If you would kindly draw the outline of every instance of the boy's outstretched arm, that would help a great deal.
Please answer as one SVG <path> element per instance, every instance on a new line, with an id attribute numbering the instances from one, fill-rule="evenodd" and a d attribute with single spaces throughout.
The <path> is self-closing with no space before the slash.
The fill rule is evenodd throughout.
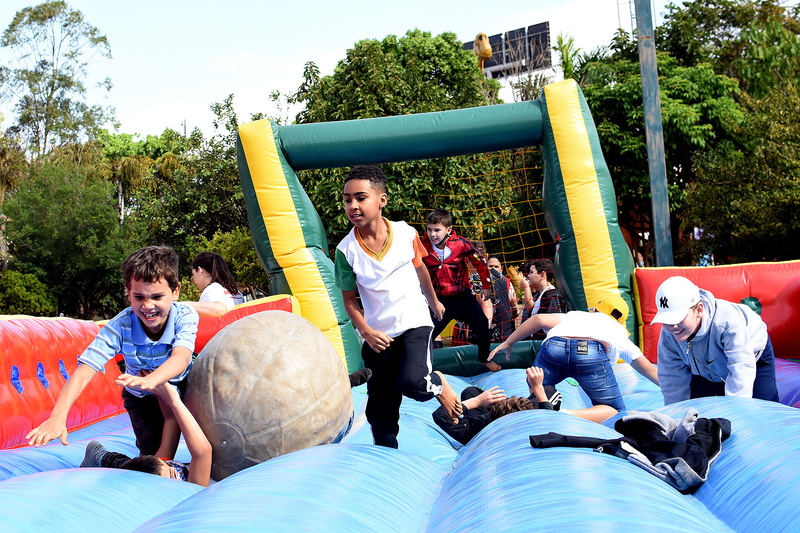
<path id="1" fill-rule="evenodd" d="M 342 290 L 345 309 L 354 325 L 373 351 L 380 352 L 386 349 L 392 341 L 392 338 L 380 331 L 372 329 L 367 323 L 361 311 L 361 308 L 356 297 L 355 290 Z"/>
<path id="2" fill-rule="evenodd" d="M 29 432 L 26 436 L 30 445 L 37 447 L 45 444 L 55 438 L 59 438 L 64 446 L 68 445 L 66 422 L 69 410 L 96 373 L 95 369 L 86 364 L 79 364 L 73 375 L 69 378 L 60 393 L 53 409 L 48 419 L 40 425 Z"/>
<path id="3" fill-rule="evenodd" d="M 506 395 L 504 390 L 499 388 L 499 386 L 494 386 L 479 395 L 461 402 L 464 410 L 471 409 L 478 407 L 488 407 L 497 402 L 506 399 Z"/>
<path id="4" fill-rule="evenodd" d="M 180 304 L 189 306 L 195 309 L 199 314 L 216 316 L 225 314 L 228 310 L 224 303 L 220 302 L 214 302 L 206 301 L 202 302 L 196 301 L 181 301 Z"/>
<path id="5" fill-rule="evenodd" d="M 420 283 L 422 291 L 428 302 L 429 306 L 438 320 L 441 320 L 445 311 L 444 305 L 439 302 L 432 284 L 427 268 L 423 263 L 419 266 L 415 267 Z"/>
<path id="6" fill-rule="evenodd" d="M 657 367 L 650 362 L 646 357 L 642 356 L 633 360 L 631 364 L 635 370 L 655 384 L 660 386 L 657 371 Z"/>
<path id="7" fill-rule="evenodd" d="M 161 366 L 146 375 L 140 376 L 134 376 L 127 374 L 122 374 L 116 379 L 116 384 L 125 387 L 129 387 L 146 392 L 153 392 L 157 386 L 170 380 L 180 375 L 186 368 L 191 361 L 191 352 L 188 348 L 181 346 L 174 346 L 170 356 Z"/>
<path id="8" fill-rule="evenodd" d="M 534 395 L 539 403 L 545 402 L 549 401 L 543 387 L 543 380 L 544 374 L 541 368 L 533 366 L 526 369 L 526 382 L 528 386 L 529 393 Z"/>
<path id="9" fill-rule="evenodd" d="M 489 362 L 493 359 L 495 355 L 501 352 L 506 353 L 507 360 L 509 360 L 511 349 L 515 343 L 541 329 L 548 330 L 560 323 L 562 319 L 560 315 L 556 314 L 536 314 L 525 321 L 506 340 L 495 348 L 488 357 Z"/>
<path id="10" fill-rule="evenodd" d="M 176 387 L 168 383 L 161 383 L 155 388 L 154 392 L 172 411 L 183 435 L 188 449 L 191 455 L 191 462 L 189 470 L 188 481 L 203 486 L 208 486 L 212 462 L 212 448 L 207 438 L 194 417 L 182 401 Z"/>

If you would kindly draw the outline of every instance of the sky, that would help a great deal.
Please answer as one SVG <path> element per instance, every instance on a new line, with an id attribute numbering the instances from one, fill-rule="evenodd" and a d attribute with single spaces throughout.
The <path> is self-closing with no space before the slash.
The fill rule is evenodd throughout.
<path id="1" fill-rule="evenodd" d="M 140 0 L 136 2 L 110 2 L 106 0 L 70 0 L 68 5 L 79 11 L 108 38 L 113 58 L 94 60 L 89 68 L 93 80 L 109 76 L 114 86 L 110 92 L 94 89 L 87 97 L 89 103 L 115 107 L 120 133 L 159 135 L 168 127 L 180 132 L 198 127 L 207 135 L 213 134 L 211 105 L 232 94 L 240 123 L 248 121 L 251 113 L 262 112 L 271 117 L 282 113 L 268 100 L 272 91 L 293 92 L 301 83 L 304 63 L 314 61 L 323 75 L 332 74 L 337 63 L 356 42 L 363 39 L 381 39 L 391 34 L 400 36 L 415 28 L 437 35 L 446 31 L 455 33 L 462 42 L 471 42 L 479 32 L 492 35 L 549 20 L 552 44 L 560 32 L 573 37 L 577 46 L 586 51 L 608 44 L 620 25 L 630 32 L 633 0 L 457 0 L 408 0 L 398 3 L 355 0 L 312 0 L 277 2 L 270 0 L 211 0 Z M 0 4 L 0 27 L 4 32 L 18 10 L 37 4 L 33 1 L 4 0 Z M 656 26 L 662 22 L 667 0 L 651 0 Z M 9 118 L 9 101 L 0 102 L 0 112 Z M 9 55 L 0 47 L 0 62 L 5 65 Z M 513 101 L 509 88 L 500 93 L 508 101 Z M 1 128 L 10 126 L 8 119 Z"/>

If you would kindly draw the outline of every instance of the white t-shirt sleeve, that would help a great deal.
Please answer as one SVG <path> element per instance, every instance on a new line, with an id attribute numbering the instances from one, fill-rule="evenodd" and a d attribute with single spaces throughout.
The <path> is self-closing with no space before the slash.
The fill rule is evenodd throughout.
<path id="1" fill-rule="evenodd" d="M 201 302 L 219 302 L 225 305 L 227 310 L 234 308 L 234 301 L 232 296 L 221 284 L 214 282 L 206 287 L 203 291 L 199 300 Z"/>

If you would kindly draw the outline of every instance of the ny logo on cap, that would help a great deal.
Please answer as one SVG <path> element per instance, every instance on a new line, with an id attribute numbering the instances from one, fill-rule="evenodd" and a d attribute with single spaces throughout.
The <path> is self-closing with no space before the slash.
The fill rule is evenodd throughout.
<path id="1" fill-rule="evenodd" d="M 669 306 L 668 301 L 666 297 L 662 296 L 660 299 L 660 304 L 659 304 L 661 308 L 668 308 Z"/>

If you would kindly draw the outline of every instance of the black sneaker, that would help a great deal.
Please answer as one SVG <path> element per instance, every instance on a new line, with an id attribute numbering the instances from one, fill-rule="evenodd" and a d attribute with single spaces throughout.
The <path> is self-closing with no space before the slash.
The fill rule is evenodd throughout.
<path id="1" fill-rule="evenodd" d="M 101 467 L 100 463 L 101 457 L 108 451 L 98 441 L 92 440 L 87 446 L 84 459 L 80 465 L 80 467 Z"/>
<path id="2" fill-rule="evenodd" d="M 372 377 L 372 371 L 368 368 L 362 368 L 362 369 L 355 371 L 349 375 L 350 384 L 351 388 L 356 387 L 365 383 Z"/>
<path id="3" fill-rule="evenodd" d="M 547 396 L 549 402 L 552 406 L 554 410 L 559 411 L 562 401 L 562 394 L 553 386 L 549 385 L 544 387 L 545 391 L 545 395 Z"/>

